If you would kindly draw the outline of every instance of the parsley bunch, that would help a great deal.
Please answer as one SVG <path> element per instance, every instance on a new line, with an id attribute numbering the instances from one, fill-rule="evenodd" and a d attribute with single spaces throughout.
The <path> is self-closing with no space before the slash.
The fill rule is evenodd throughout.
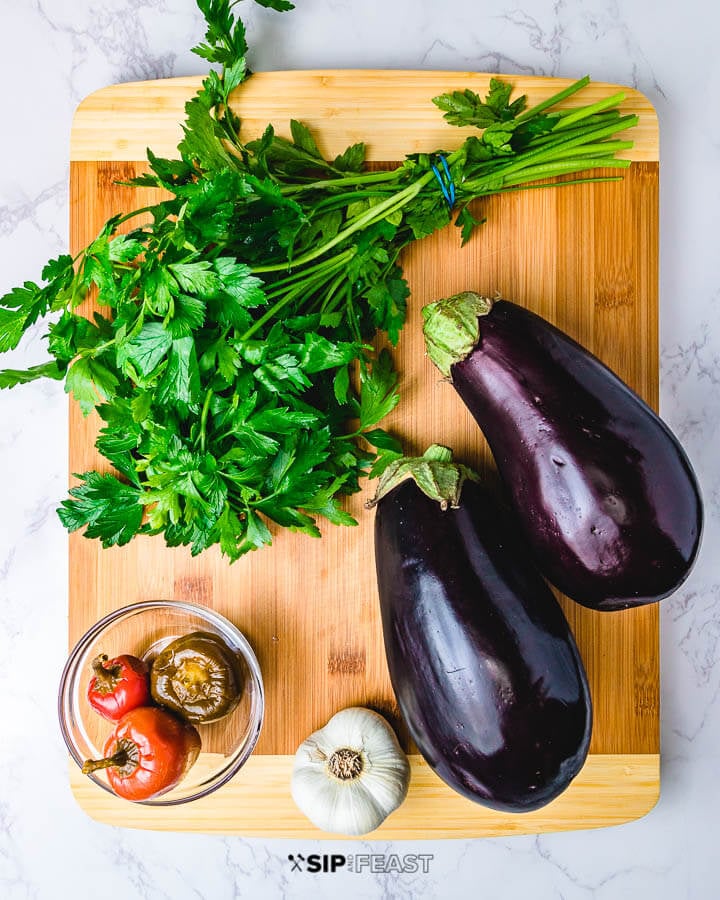
<path id="1" fill-rule="evenodd" d="M 357 524 L 338 501 L 402 453 L 398 442 L 377 425 L 398 402 L 397 377 L 388 351 L 376 354 L 370 342 L 379 330 L 395 345 L 402 328 L 409 291 L 398 260 L 404 247 L 455 220 L 465 242 L 480 222 L 469 207 L 473 200 L 555 176 L 630 164 L 614 155 L 632 144 L 613 137 L 638 121 L 617 111 L 622 94 L 570 111 L 553 108 L 588 83 L 585 78 L 530 110 L 523 96 L 510 102 L 511 86 L 495 78 L 485 99 L 468 90 L 434 98 L 450 123 L 480 128 L 456 150 L 440 156 L 413 155 L 393 171 L 367 172 L 364 144 L 355 144 L 331 161 L 324 159 L 307 127 L 292 121 L 290 141 L 275 134 L 270 125 L 259 139 L 243 144 L 229 97 L 249 75 L 245 30 L 227 0 L 196 0 L 208 24 L 206 40 L 194 51 L 216 66 L 188 105 L 178 160 L 160 159 L 148 150 L 150 171 L 131 183 L 163 188 L 166 198 L 157 205 L 110 219 L 96 239 L 74 259 L 65 254 L 44 267 L 41 285 L 29 281 L 0 299 L 0 353 L 15 347 L 31 324 L 54 312 L 47 336 L 50 361 L 26 370 L 0 371 L 0 388 L 44 377 L 62 379 L 86 415 L 95 409 L 104 422 L 95 446 L 118 474 L 85 472 L 58 511 L 64 525 L 108 546 L 125 544 L 136 534 L 163 534 L 168 546 L 190 545 L 194 555 L 216 543 L 231 560 L 272 541 L 268 522 L 319 537 L 317 516 L 342 525 Z M 435 160 L 443 159 L 455 191 L 453 211 L 440 192 Z M 100 307 L 91 320 L 76 311 L 91 291 Z M 293 7 L 284 0 L 256 0 L 279 11 Z M 119 227 L 141 218 L 128 234 Z"/>

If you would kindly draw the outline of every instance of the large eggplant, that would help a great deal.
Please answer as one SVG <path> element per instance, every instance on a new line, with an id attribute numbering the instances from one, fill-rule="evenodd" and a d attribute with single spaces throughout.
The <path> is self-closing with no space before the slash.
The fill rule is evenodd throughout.
<path id="1" fill-rule="evenodd" d="M 424 307 L 425 335 L 429 355 L 451 382 L 486 436 L 512 506 L 543 574 L 565 594 L 591 609 L 614 610 L 655 602 L 674 592 L 689 574 L 700 544 L 703 512 L 699 487 L 688 458 L 674 435 L 644 401 L 595 356 L 541 317 L 507 300 L 490 301 L 469 292 Z"/>
<path id="2" fill-rule="evenodd" d="M 499 810 L 519 813 L 540 808 L 564 791 L 583 765 L 591 737 L 592 709 L 585 671 L 570 629 L 554 595 L 531 562 L 528 550 L 492 496 L 472 479 L 472 473 L 449 462 L 449 451 L 433 446 L 424 457 L 396 462 L 382 477 L 376 500 L 375 552 L 385 649 L 394 692 L 411 736 L 425 760 L 448 785 L 469 799 Z"/>

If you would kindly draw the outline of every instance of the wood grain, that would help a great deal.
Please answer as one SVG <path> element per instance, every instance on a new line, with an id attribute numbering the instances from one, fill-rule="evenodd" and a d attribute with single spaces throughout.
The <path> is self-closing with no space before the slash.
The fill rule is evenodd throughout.
<path id="1" fill-rule="evenodd" d="M 411 840 L 419 843 L 432 837 L 453 839 L 526 834 L 610 826 L 642 817 L 652 809 L 658 799 L 659 759 L 657 755 L 596 755 L 590 757 L 568 791 L 539 811 L 510 816 L 477 805 L 450 790 L 418 755 L 410 757 L 412 790 L 403 805 L 369 836 L 369 840 Z M 347 836 L 322 832 L 309 823 L 290 798 L 288 788 L 293 760 L 291 756 L 253 755 L 239 775 L 219 791 L 183 807 L 167 808 L 142 806 L 125 801 L 97 788 L 72 765 L 69 778 L 75 799 L 92 818 L 119 826 L 170 831 L 184 830 L 208 833 L 287 838 L 347 840 Z M 417 853 L 417 843 L 410 849 Z"/>
<path id="2" fill-rule="evenodd" d="M 288 761 L 300 741 L 342 707 L 362 703 L 386 714 L 410 750 L 389 682 L 383 651 L 373 563 L 372 514 L 362 509 L 368 490 L 347 503 L 360 522 L 358 528 L 323 527 L 323 539 L 277 533 L 275 545 L 229 566 L 213 549 L 194 559 L 184 550 L 168 550 L 159 538 L 136 539 L 127 548 L 106 550 L 76 534 L 70 537 L 70 644 L 106 612 L 137 600 L 173 598 L 212 606 L 241 628 L 256 651 L 265 680 L 267 704 L 265 725 L 251 763 L 235 780 L 207 801 L 163 814 L 117 802 L 74 775 L 72 787 L 84 809 L 105 821 L 149 827 L 297 836 L 319 834 L 296 813 L 289 796 Z M 485 442 L 457 397 L 425 357 L 420 326 L 422 304 L 467 288 L 504 296 L 534 308 L 592 350 L 656 408 L 658 387 L 657 292 L 657 122 L 645 100 L 642 153 L 620 182 L 521 192 L 490 199 L 477 208 L 488 220 L 470 244 L 461 250 L 457 230 L 450 228 L 409 248 L 402 260 L 412 291 L 408 323 L 394 357 L 401 372 L 403 400 L 387 425 L 412 449 L 421 452 L 433 440 L 454 447 L 457 457 L 494 476 Z M 607 824 L 635 817 L 650 808 L 658 793 L 659 713 L 658 609 L 654 606 L 613 614 L 596 613 L 561 599 L 588 671 L 595 712 L 591 755 L 586 769 L 561 799 L 534 818 L 490 815 L 438 783 L 414 777 L 409 799 L 378 837 L 434 837 L 510 833 Z M 129 115 L 145 119 L 146 139 L 158 152 L 175 139 L 179 92 L 185 99 L 197 83 L 177 80 L 114 88 L 89 98 L 77 113 L 71 169 L 71 252 L 88 244 L 109 216 L 151 202 L 153 192 L 116 185 L 146 168 L 126 127 Z M 357 127 L 368 138 L 373 160 L 397 160 L 399 135 L 375 118 L 362 121 L 370 86 L 404 112 L 411 108 L 417 80 L 427 89 L 429 76 L 444 90 L 488 80 L 488 76 L 451 73 L 352 73 L 355 94 L 346 73 L 273 73 L 273 93 L 264 97 L 263 117 L 276 121 L 288 104 L 295 115 L 298 84 L 322 82 L 325 99 L 338 92 L 332 117 L 324 105 L 313 123 L 345 145 Z M 70 472 L 107 467 L 92 447 L 98 423 L 70 405 Z M 408 121 L 404 151 L 425 140 L 437 114 L 432 106 Z M 522 87 L 537 99 L 564 86 L 552 79 L 522 79 Z M 437 800 L 437 807 L 422 806 L 428 793 Z M 422 761 L 413 756 L 414 772 L 424 772 Z M 137 158 L 106 157 L 133 150 Z M 420 825 L 417 808 L 432 814 Z M 248 121 L 243 93 L 239 113 Z M 592 780 L 605 779 L 602 791 Z"/>
<path id="3" fill-rule="evenodd" d="M 319 148 L 331 158 L 356 141 L 369 142 L 370 161 L 401 160 L 405 154 L 455 148 L 474 130 L 450 126 L 430 100 L 441 93 L 469 88 L 484 95 L 492 74 L 469 72 L 381 70 L 322 70 L 257 73 L 234 93 L 233 108 L 242 118 L 244 138 L 260 136 L 269 121 L 282 136 L 290 137 L 289 119 L 296 118 L 318 132 Z M 71 160 L 81 161 L 145 159 L 147 146 L 157 155 L 174 156 L 181 136 L 185 102 L 201 87 L 201 77 L 182 77 L 153 82 L 124 83 L 104 88 L 88 96 L 76 110 L 71 139 Z M 593 82 L 562 105 L 569 107 L 589 104 L 621 91 L 626 95 L 622 111 L 640 115 L 640 122 L 631 135 L 636 144 L 627 157 L 637 161 L 658 160 L 658 120 L 649 99 L 632 88 L 600 82 Z M 502 77 L 513 83 L 517 95 L 526 94 L 530 107 L 570 85 L 572 80 L 510 74 Z"/>

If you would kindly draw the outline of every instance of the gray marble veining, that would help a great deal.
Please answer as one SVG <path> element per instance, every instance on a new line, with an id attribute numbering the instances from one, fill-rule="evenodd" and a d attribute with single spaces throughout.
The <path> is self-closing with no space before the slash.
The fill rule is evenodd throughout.
<path id="1" fill-rule="evenodd" d="M 94 823 L 76 807 L 67 785 L 66 756 L 56 725 L 55 693 L 65 654 L 67 588 L 66 537 L 52 510 L 65 491 L 67 421 L 62 385 L 40 383 L 0 395 L 0 460 L 3 476 L 0 512 L 0 691 L 4 715 L 0 733 L 0 896 L 5 900 L 84 900 L 106 892 L 132 900 L 229 900 L 233 898 L 426 898 L 466 897 L 547 900 L 708 900 L 716 896 L 715 804 L 720 797 L 720 576 L 714 555 L 720 527 L 720 398 L 719 271 L 720 120 L 714 115 L 720 83 L 716 43 L 720 19 L 718 8 L 695 0 L 671 8 L 642 0 L 524 0 L 520 6 L 504 2 L 405 0 L 300 0 L 291 20 L 244 3 L 254 68 L 413 67 L 592 77 L 636 86 L 655 102 L 661 122 L 661 410 L 685 444 L 701 480 L 707 507 L 706 533 L 700 559 L 688 583 L 662 606 L 662 797 L 657 807 L 641 821 L 606 830 L 488 840 L 383 844 L 354 841 L 337 849 L 349 853 L 433 853 L 428 873 L 311 875 L 291 871 L 287 855 L 336 849 L 319 843 L 125 831 Z M 67 157 L 71 117 L 80 98 L 113 82 L 202 72 L 204 67 L 187 49 L 203 35 L 200 16 L 191 0 L 0 0 L 3 141 L 0 145 L 0 292 L 36 274 L 46 259 L 67 247 Z M 41 360 L 40 325 L 11 359 L 20 366 Z"/>

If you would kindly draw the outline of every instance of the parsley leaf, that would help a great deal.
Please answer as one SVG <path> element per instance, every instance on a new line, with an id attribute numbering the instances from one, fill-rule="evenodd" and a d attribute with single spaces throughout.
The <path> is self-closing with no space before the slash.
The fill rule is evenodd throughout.
<path id="1" fill-rule="evenodd" d="M 513 119 L 523 111 L 527 104 L 527 98 L 523 95 L 512 103 L 508 102 L 513 89 L 511 85 L 496 78 L 491 78 L 488 93 L 483 101 L 478 94 L 470 89 L 443 94 L 433 98 L 433 103 L 444 112 L 444 117 L 450 124 L 458 126 L 472 126 L 484 129 L 497 122 L 506 122 Z"/>
<path id="2" fill-rule="evenodd" d="M 213 262 L 214 269 L 218 276 L 218 287 L 233 303 L 246 309 L 252 309 L 266 304 L 267 300 L 261 279 L 253 275 L 250 267 L 231 258 L 225 257 L 218 257 Z M 232 313 L 229 308 L 225 308 L 224 315 L 232 322 Z"/>
<path id="3" fill-rule="evenodd" d="M 88 472 L 81 476 L 83 483 L 69 492 L 72 499 L 63 501 L 58 511 L 59 519 L 68 530 L 73 531 L 86 526 L 85 537 L 101 539 L 103 547 L 126 545 L 141 528 L 143 508 L 140 502 L 140 492 L 137 487 L 124 484 L 111 475 Z"/>
<path id="4" fill-rule="evenodd" d="M 189 336 L 176 339 L 171 342 L 167 365 L 157 387 L 156 403 L 160 405 L 171 404 L 176 406 L 181 412 L 184 418 L 190 409 L 198 408 L 201 386 L 194 339 Z"/>
<path id="5" fill-rule="evenodd" d="M 212 262 L 205 260 L 169 264 L 168 268 L 182 289 L 189 293 L 198 295 L 205 298 L 212 297 L 218 291 L 219 281 L 216 272 L 212 271 Z"/>
<path id="6" fill-rule="evenodd" d="M 120 344 L 117 350 L 117 365 L 132 374 L 138 373 L 142 376 L 150 376 L 166 356 L 173 342 L 170 332 L 160 322 L 152 321 L 146 323 L 136 335 Z M 127 363 L 132 364 L 132 369 L 128 369 Z"/>
<path id="7" fill-rule="evenodd" d="M 336 157 L 332 164 L 334 169 L 340 172 L 361 172 L 366 159 L 366 144 L 363 142 L 359 142 L 350 146 L 341 154 Z"/>
<path id="8" fill-rule="evenodd" d="M 50 310 L 59 308 L 67 299 L 73 299 L 73 259 L 65 254 L 47 263 L 42 272 L 42 278 L 48 282 L 43 288 L 34 282 L 27 281 L 20 287 L 14 288 L 0 299 L 0 353 L 16 348 L 25 331 Z"/>
<path id="9" fill-rule="evenodd" d="M 361 382 L 359 413 L 360 424 L 363 429 L 378 422 L 394 409 L 400 400 L 397 392 L 398 376 L 392 364 L 392 358 L 387 350 L 382 350 L 370 372 L 364 375 Z"/>
<path id="10" fill-rule="evenodd" d="M 484 218 L 480 219 L 476 218 L 470 210 L 468 205 L 464 205 L 456 217 L 455 223 L 456 227 L 461 228 L 462 242 L 463 247 L 469 241 L 475 228 L 485 222 Z"/>
<path id="11" fill-rule="evenodd" d="M 279 11 L 288 11 L 295 8 L 293 4 L 287 0 L 255 0 L 261 6 Z"/>
<path id="12" fill-rule="evenodd" d="M 177 148 L 185 161 L 211 172 L 220 171 L 235 166 L 234 162 L 224 145 L 225 134 L 220 122 L 211 114 L 215 99 L 210 91 L 210 80 L 206 79 L 200 92 L 185 105 L 186 120 L 183 126 L 184 137 Z"/>
<path id="13" fill-rule="evenodd" d="M 394 265 L 390 270 L 385 279 L 372 285 L 368 291 L 366 297 L 372 313 L 373 322 L 377 328 L 386 331 L 392 344 L 396 345 L 405 320 L 407 301 L 410 291 L 399 267 Z"/>
<path id="14" fill-rule="evenodd" d="M 55 360 L 29 367 L 27 370 L 16 370 L 12 369 L 0 370 L 0 389 L 7 388 L 11 388 L 19 384 L 27 383 L 43 377 L 48 377 L 57 380 L 61 380 L 65 377 L 66 369 Z"/>
<path id="15" fill-rule="evenodd" d="M 86 417 L 102 400 L 108 401 L 114 394 L 119 382 L 117 376 L 106 366 L 95 359 L 87 357 L 78 359 L 68 369 L 65 382 L 65 391 L 73 394 L 74 399 L 78 402 L 83 413 Z"/>
<path id="16" fill-rule="evenodd" d="M 239 19 L 235 19 L 232 13 L 230 0 L 196 0 L 198 7 L 205 18 L 207 24 L 206 39 L 207 43 L 200 44 L 191 51 L 212 63 L 218 63 L 222 65 L 233 64 L 236 60 L 244 58 L 248 48 L 243 24 Z"/>

